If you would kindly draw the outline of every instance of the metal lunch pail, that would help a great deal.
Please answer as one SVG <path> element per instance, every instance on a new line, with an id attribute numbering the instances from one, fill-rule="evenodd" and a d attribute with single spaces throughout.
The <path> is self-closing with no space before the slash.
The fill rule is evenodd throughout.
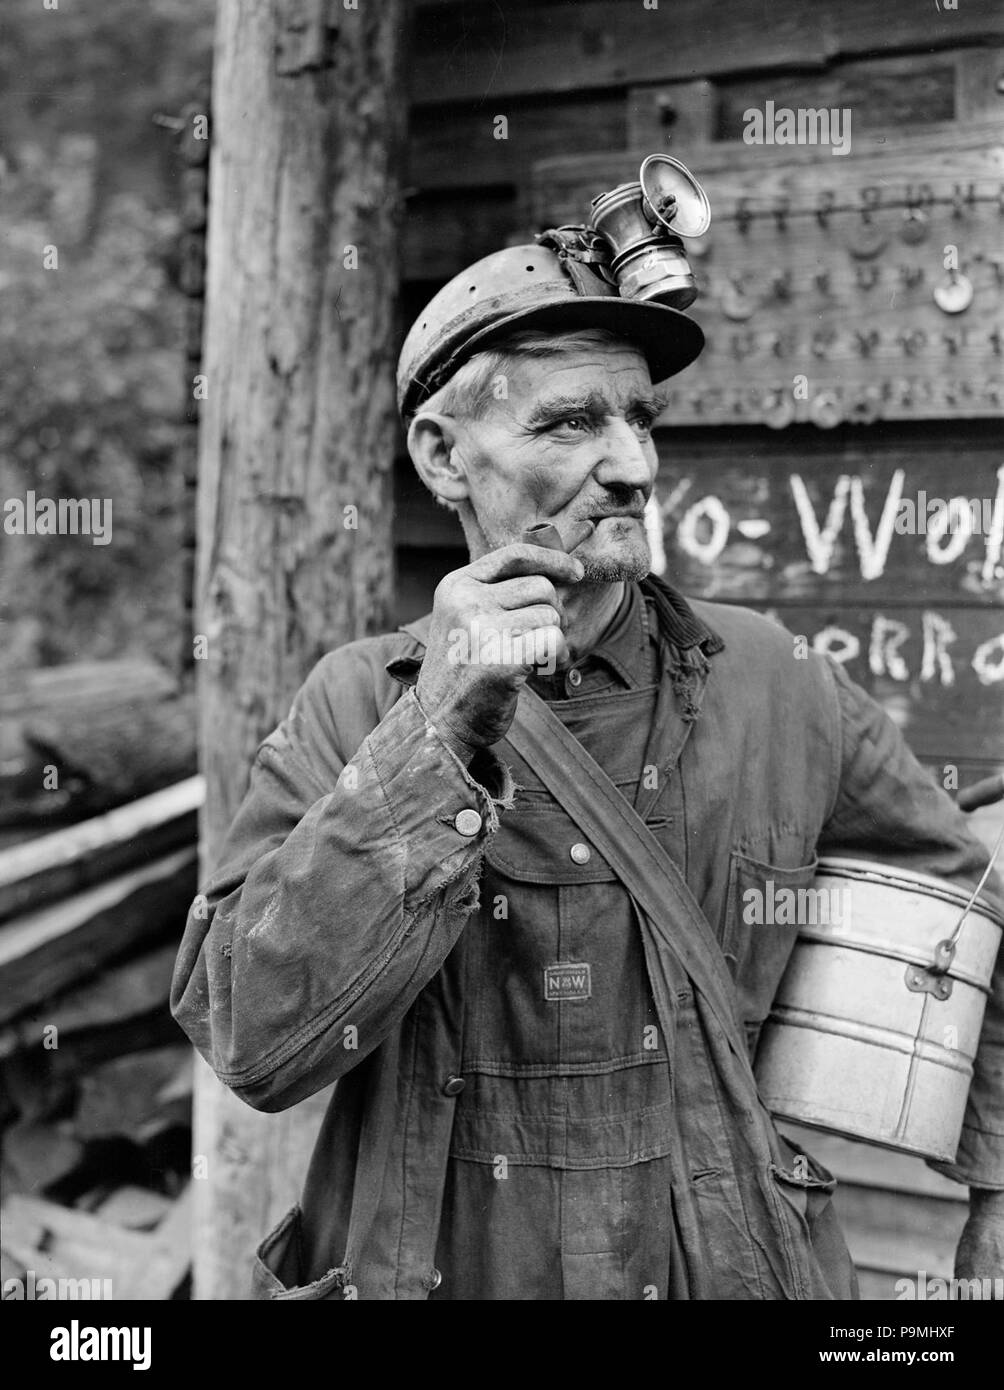
<path id="1" fill-rule="evenodd" d="M 844 905 L 844 911 L 812 914 L 827 921 L 802 926 L 757 1050 L 755 1070 L 762 1101 L 777 1116 L 891 1149 L 947 1161 L 955 1159 L 990 984 L 1004 919 L 981 897 L 965 912 L 972 894 L 939 878 L 863 860 L 823 857 L 812 886 Z"/>

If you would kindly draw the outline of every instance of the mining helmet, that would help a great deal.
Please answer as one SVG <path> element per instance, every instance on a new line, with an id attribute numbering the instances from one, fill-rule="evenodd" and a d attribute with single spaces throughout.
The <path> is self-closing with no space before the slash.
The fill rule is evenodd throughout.
<path id="1" fill-rule="evenodd" d="M 697 286 L 685 254 L 684 239 L 702 236 L 712 220 L 706 193 L 684 164 L 669 155 L 653 153 L 642 162 L 637 180 L 594 197 L 587 223 L 553 228 L 536 236 L 536 244 L 513 246 L 481 259 L 442 287 L 411 327 L 399 357 L 397 383 L 399 408 L 406 420 L 473 355 L 522 328 L 567 331 L 604 328 L 638 347 L 647 360 L 654 383 L 685 369 L 705 345 L 702 329 L 682 312 L 697 297 Z"/>
<path id="2" fill-rule="evenodd" d="M 653 301 L 621 298 L 618 289 L 588 264 L 543 243 L 510 247 L 485 257 L 447 283 L 419 315 L 406 338 L 399 358 L 397 379 L 398 405 L 406 420 L 472 356 L 510 334 L 525 329 L 550 329 L 556 332 L 603 328 L 636 345 L 646 358 L 654 382 L 664 380 L 685 368 L 700 354 L 705 338 L 697 323 L 678 310 Z"/>

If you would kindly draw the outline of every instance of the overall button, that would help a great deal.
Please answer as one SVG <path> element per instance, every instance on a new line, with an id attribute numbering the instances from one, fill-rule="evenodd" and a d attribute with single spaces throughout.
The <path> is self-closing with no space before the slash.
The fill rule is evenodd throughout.
<path id="1" fill-rule="evenodd" d="M 575 864 L 582 865 L 588 863 L 591 857 L 591 851 L 588 845 L 581 843 L 576 843 L 569 850 L 570 857 Z"/>
<path id="2" fill-rule="evenodd" d="M 582 679 L 581 671 L 576 668 L 572 668 L 568 673 L 567 678 L 567 684 L 573 688 L 577 688 L 581 685 Z"/>
<path id="3" fill-rule="evenodd" d="M 465 1078 L 455 1075 L 450 1075 L 442 1086 L 442 1093 L 448 1096 L 455 1096 L 461 1093 L 465 1089 L 466 1083 Z"/>
<path id="4" fill-rule="evenodd" d="M 464 837 L 472 837 L 479 833 L 483 824 L 481 815 L 475 810 L 469 808 L 460 811 L 454 819 L 455 829 Z"/>

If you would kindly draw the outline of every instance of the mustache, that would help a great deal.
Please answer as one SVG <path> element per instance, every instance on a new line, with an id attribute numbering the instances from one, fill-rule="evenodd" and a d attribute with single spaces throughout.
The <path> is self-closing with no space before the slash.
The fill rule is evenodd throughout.
<path id="1" fill-rule="evenodd" d="M 625 499 L 619 505 L 611 499 L 600 500 L 592 509 L 582 512 L 584 516 L 595 520 L 610 516 L 630 516 L 639 518 L 643 515 L 649 499 L 645 494 L 638 492 Z"/>

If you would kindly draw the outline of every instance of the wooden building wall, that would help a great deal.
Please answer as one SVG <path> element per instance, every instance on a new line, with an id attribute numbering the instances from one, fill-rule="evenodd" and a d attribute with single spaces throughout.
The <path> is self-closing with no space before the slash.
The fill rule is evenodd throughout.
<path id="1" fill-rule="evenodd" d="M 695 265 L 706 290 L 692 311 L 708 333 L 708 350 L 682 378 L 659 428 L 661 536 L 667 575 L 687 593 L 771 611 L 792 630 L 845 655 L 850 672 L 884 702 L 932 771 L 955 765 L 963 784 L 1004 765 L 1004 582 L 999 531 L 938 537 L 899 534 L 891 526 L 899 497 L 994 499 L 1004 492 L 1001 416 L 1004 260 L 1004 11 L 991 0 L 964 0 L 956 9 L 906 0 L 751 3 L 746 0 L 591 0 L 477 4 L 423 0 L 416 13 L 402 315 L 406 325 L 438 286 L 471 261 L 550 224 L 585 220 L 592 196 L 634 177 L 642 156 L 660 148 L 684 160 L 708 188 L 714 217 L 707 248 Z M 966 1192 L 913 1160 L 816 1134 L 808 1146 L 843 1179 L 838 1197 L 866 1297 L 891 1298 L 899 1276 L 949 1275 Z M 395 477 L 399 620 L 427 611 L 437 578 L 466 559 L 456 521 L 432 504 L 411 471 L 402 446 Z M 742 140 L 745 110 L 785 106 L 851 110 L 852 150 L 840 157 L 824 146 L 748 146 Z M 946 314 L 936 302 L 946 244 L 955 244 L 974 299 L 963 313 Z M 1000 807 L 973 818 L 988 843 L 1001 820 Z M 806 400 L 792 395 L 798 374 L 809 379 Z"/>

